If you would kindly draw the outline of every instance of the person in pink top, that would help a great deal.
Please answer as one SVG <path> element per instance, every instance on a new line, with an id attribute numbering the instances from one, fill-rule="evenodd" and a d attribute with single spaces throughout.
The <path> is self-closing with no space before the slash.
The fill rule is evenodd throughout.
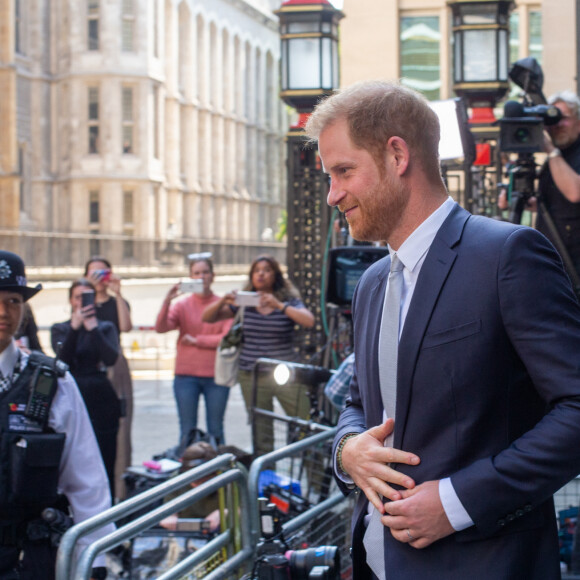
<path id="1" fill-rule="evenodd" d="M 198 293 L 191 293 L 172 304 L 173 300 L 180 295 L 180 283 L 174 285 L 167 294 L 156 320 L 155 330 L 159 333 L 164 333 L 175 329 L 179 330 L 175 368 L 174 391 L 180 423 L 180 445 L 197 426 L 198 403 L 201 395 L 205 397 L 207 431 L 209 435 L 215 439 L 217 444 L 224 444 L 223 420 L 230 388 L 214 383 L 214 369 L 216 350 L 221 339 L 229 330 L 233 320 L 210 323 L 202 322 L 201 315 L 205 308 L 220 299 L 211 290 L 214 274 L 211 253 L 190 254 L 190 278 L 203 280 L 202 290 Z"/>

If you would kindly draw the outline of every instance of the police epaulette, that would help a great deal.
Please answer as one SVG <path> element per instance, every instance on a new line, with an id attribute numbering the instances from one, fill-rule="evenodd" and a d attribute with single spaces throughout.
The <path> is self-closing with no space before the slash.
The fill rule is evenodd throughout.
<path id="1" fill-rule="evenodd" d="M 68 365 L 59 359 L 46 355 L 38 351 L 32 351 L 29 356 L 28 365 L 34 367 L 40 366 L 51 369 L 55 372 L 57 377 L 63 377 L 68 370 Z"/>

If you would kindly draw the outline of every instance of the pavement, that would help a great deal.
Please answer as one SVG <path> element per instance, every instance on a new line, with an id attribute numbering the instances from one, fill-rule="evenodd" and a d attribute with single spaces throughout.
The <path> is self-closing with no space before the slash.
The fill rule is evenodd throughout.
<path id="1" fill-rule="evenodd" d="M 179 428 L 177 412 L 172 387 L 174 374 L 170 371 L 146 371 L 133 371 L 134 411 L 132 430 L 133 450 L 132 465 L 142 465 L 143 461 L 149 460 L 152 456 L 178 444 Z M 251 452 L 251 431 L 247 419 L 247 414 L 239 385 L 231 388 L 224 422 L 226 443 L 237 446 L 246 451 Z M 198 412 L 198 427 L 207 432 L 205 417 L 205 405 L 202 398 Z"/>

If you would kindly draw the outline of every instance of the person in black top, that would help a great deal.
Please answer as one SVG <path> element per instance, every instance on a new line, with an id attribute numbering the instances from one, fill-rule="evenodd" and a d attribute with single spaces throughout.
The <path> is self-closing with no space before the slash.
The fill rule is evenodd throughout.
<path id="1" fill-rule="evenodd" d="M 109 322 L 99 321 L 96 316 L 94 304 L 82 306 L 82 295 L 88 292 L 95 292 L 94 287 L 89 280 L 81 278 L 73 283 L 69 291 L 69 299 L 71 306 L 71 319 L 65 322 L 54 324 L 51 329 L 51 341 L 52 347 L 62 361 L 69 365 L 71 373 L 77 383 L 86 405 L 106 469 L 111 491 L 111 497 L 115 499 L 114 488 L 114 472 L 117 434 L 119 426 L 120 410 L 119 400 L 107 375 L 107 367 L 114 365 L 119 353 L 119 340 L 115 326 Z"/>
<path id="2" fill-rule="evenodd" d="M 558 124 L 549 127 L 545 133 L 544 149 L 547 154 L 547 160 L 541 171 L 539 181 L 539 191 L 540 197 L 553 220 L 557 230 L 577 272 L 580 276 L 580 98 L 569 90 L 552 95 L 548 100 L 550 104 L 554 104 L 564 115 Z M 543 211 L 538 211 L 536 228 L 554 243 L 554 237 L 547 226 Z"/>
<path id="3" fill-rule="evenodd" d="M 110 261 L 101 256 L 93 256 L 86 262 L 84 276 L 94 284 L 96 292 L 96 315 L 99 320 L 114 323 L 120 340 L 121 332 L 129 332 L 132 328 L 130 306 L 121 293 L 121 280 L 113 271 Z M 118 357 L 114 366 L 109 369 L 109 378 L 121 403 L 121 416 L 117 444 L 117 456 L 115 468 L 115 488 L 118 499 L 125 499 L 126 495 L 125 482 L 122 475 L 132 463 L 132 453 L 131 430 L 133 410 L 133 390 L 131 374 L 128 363 L 120 347 Z"/>

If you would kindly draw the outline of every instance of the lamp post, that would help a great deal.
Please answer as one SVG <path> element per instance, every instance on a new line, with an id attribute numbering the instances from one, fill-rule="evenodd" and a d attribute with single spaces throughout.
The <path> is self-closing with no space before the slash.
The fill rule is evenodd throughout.
<path id="1" fill-rule="evenodd" d="M 452 11 L 454 80 L 453 89 L 457 95 L 464 98 L 471 108 L 470 127 L 476 142 L 476 155 L 473 182 L 470 178 L 466 184 L 466 200 L 472 213 L 497 215 L 497 185 L 501 180 L 502 167 L 498 147 L 499 130 L 493 110 L 496 104 L 509 91 L 509 14 L 514 5 L 513 0 L 446 0 Z M 488 187 L 491 179 L 494 187 Z"/>
<path id="2" fill-rule="evenodd" d="M 312 353 L 321 347 L 325 340 L 321 323 L 320 291 L 322 284 L 325 239 L 330 226 L 330 210 L 325 202 L 329 184 L 323 173 L 317 150 L 307 146 L 303 128 L 316 103 L 339 87 L 338 23 L 345 15 L 327 0 L 285 0 L 277 12 L 280 22 L 281 46 L 281 88 L 280 97 L 289 105 L 297 110 L 299 116 L 296 124 L 290 127 L 287 136 L 287 260 L 288 274 L 299 290 L 305 304 L 314 314 L 317 322 L 314 329 L 301 331 L 301 348 L 304 353 Z"/>
<path id="3" fill-rule="evenodd" d="M 453 16 L 453 34 L 454 90 L 458 96 L 464 96 L 476 111 L 477 117 L 472 119 L 472 123 L 494 121 L 493 107 L 509 90 L 508 70 L 509 66 L 509 13 L 514 4 L 513 0 L 448 0 L 447 4 L 451 7 Z"/>

